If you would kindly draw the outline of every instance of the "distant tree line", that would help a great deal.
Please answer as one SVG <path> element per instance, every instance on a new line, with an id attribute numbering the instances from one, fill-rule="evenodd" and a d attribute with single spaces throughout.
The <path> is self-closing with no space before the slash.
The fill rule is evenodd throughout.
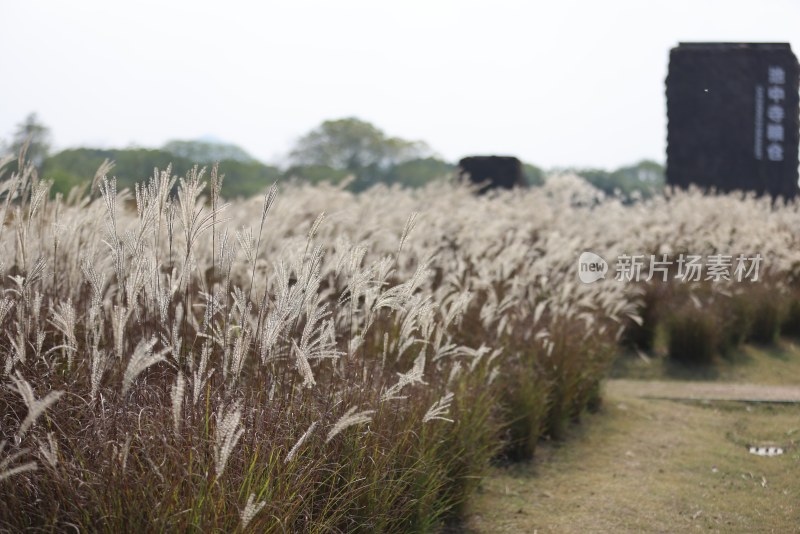
<path id="1" fill-rule="evenodd" d="M 594 168 L 577 168 L 559 169 L 559 171 L 573 173 L 582 177 L 594 186 L 609 195 L 619 196 L 628 201 L 637 198 L 648 198 L 664 190 L 665 182 L 665 168 L 660 164 L 650 160 L 643 160 L 633 165 L 624 166 L 612 171 Z"/>
<path id="2" fill-rule="evenodd" d="M 297 180 L 312 183 L 330 182 L 358 192 L 380 183 L 408 187 L 420 187 L 432 181 L 448 179 L 454 175 L 456 166 L 436 155 L 426 143 L 390 137 L 370 123 L 354 118 L 346 118 L 326 121 L 299 139 L 290 153 L 286 168 L 263 164 L 237 145 L 206 141 L 173 140 L 156 149 L 142 148 L 112 149 L 74 148 L 50 154 L 50 132 L 32 113 L 18 126 L 10 143 L 0 144 L 0 153 L 16 154 L 26 146 L 28 159 L 37 166 L 42 177 L 54 181 L 54 191 L 64 193 L 91 180 L 99 166 L 107 159 L 115 163 L 111 174 L 117 178 L 119 188 L 133 187 L 134 183 L 152 176 L 155 168 L 162 169 L 171 164 L 174 175 L 183 175 L 195 164 L 206 165 L 219 162 L 221 171 L 226 176 L 223 190 L 228 197 L 247 197 L 261 193 L 267 185 L 277 180 Z M 637 164 L 610 171 L 599 169 L 559 169 L 581 175 L 594 185 L 609 194 L 619 193 L 626 198 L 649 197 L 664 187 L 664 168 L 656 162 L 643 161 Z M 544 184 L 545 171 L 535 165 L 523 163 L 523 171 L 529 186 Z"/>
<path id="3" fill-rule="evenodd" d="M 74 187 L 91 180 L 99 166 L 107 159 L 115 164 L 110 174 L 117 178 L 118 188 L 133 188 L 134 184 L 152 176 L 155 168 L 164 169 L 171 164 L 173 173 L 183 177 L 195 164 L 208 165 L 212 161 L 200 161 L 175 154 L 164 149 L 131 148 L 127 149 L 102 149 L 78 148 L 64 150 L 47 158 L 40 171 L 40 176 L 54 181 L 54 190 L 65 193 Z M 258 194 L 275 181 L 282 177 L 282 172 L 277 167 L 266 165 L 254 160 L 246 161 L 235 159 L 225 159 L 220 161 L 220 172 L 225 174 L 224 189 L 228 197 L 246 197 Z"/>

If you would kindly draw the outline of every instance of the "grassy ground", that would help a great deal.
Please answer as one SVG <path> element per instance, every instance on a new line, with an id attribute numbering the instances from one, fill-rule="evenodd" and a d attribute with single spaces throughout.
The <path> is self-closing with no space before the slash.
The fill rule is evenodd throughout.
<path id="1" fill-rule="evenodd" d="M 604 408 L 598 415 L 585 418 L 564 444 L 545 444 L 531 463 L 495 469 L 475 499 L 464 529 L 473 532 L 537 532 L 541 533 L 628 532 L 706 532 L 777 533 L 800 532 L 800 452 L 794 442 L 800 443 L 800 404 L 786 405 L 639 399 L 628 390 L 614 390 L 613 381 L 606 391 Z M 615 372 L 616 376 L 662 379 L 714 378 L 715 382 L 741 382 L 780 385 L 800 385 L 800 349 L 794 344 L 784 341 L 776 350 L 749 346 L 734 356 L 735 363 L 721 362 L 714 373 L 678 368 L 658 357 L 647 361 L 635 355 L 620 362 Z M 785 455 L 762 458 L 748 453 L 747 445 L 788 445 Z"/>
<path id="2" fill-rule="evenodd" d="M 725 358 L 718 358 L 714 365 L 706 367 L 689 367 L 673 362 L 667 358 L 664 350 L 659 350 L 655 355 L 649 356 L 643 354 L 629 353 L 617 359 L 611 373 L 611 378 L 644 379 L 665 379 L 755 383 L 769 385 L 800 385 L 800 341 L 784 339 L 776 346 L 769 347 L 754 345 L 746 345 L 734 351 Z"/>

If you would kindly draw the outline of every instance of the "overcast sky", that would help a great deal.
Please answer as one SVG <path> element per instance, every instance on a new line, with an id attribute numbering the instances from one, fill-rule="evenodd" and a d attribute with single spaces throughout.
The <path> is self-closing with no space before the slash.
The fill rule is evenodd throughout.
<path id="1" fill-rule="evenodd" d="M 417 0 L 393 2 L 347 0 L 235 1 L 6 1 L 0 9 L 2 86 L 0 93 L 0 138 L 9 138 L 16 124 L 33 111 L 51 128 L 56 148 L 158 146 L 171 139 L 191 139 L 209 136 L 239 145 L 261 160 L 278 163 L 298 137 L 327 119 L 355 116 L 373 123 L 390 135 L 426 141 L 440 156 L 453 161 L 470 154 L 509 154 L 542 166 L 589 166 L 614 167 L 644 158 L 665 160 L 665 86 L 669 49 L 681 41 L 789 41 L 800 52 L 800 0 L 728 0 L 496 1 L 488 2 Z"/>

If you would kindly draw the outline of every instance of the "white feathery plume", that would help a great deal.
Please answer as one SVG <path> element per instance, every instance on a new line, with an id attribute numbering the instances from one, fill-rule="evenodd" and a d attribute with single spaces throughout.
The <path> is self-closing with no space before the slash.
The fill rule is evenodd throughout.
<path id="1" fill-rule="evenodd" d="M 548 300 L 544 300 L 539 302 L 536 307 L 534 312 L 533 321 L 534 325 L 538 323 L 549 302 Z"/>
<path id="2" fill-rule="evenodd" d="M 90 398 L 93 402 L 96 397 L 107 362 L 107 355 L 105 351 L 93 346 L 91 354 L 91 362 L 90 377 L 91 385 Z"/>
<path id="3" fill-rule="evenodd" d="M 22 397 L 25 404 L 28 409 L 28 414 L 21 424 L 17 432 L 17 437 L 22 438 L 29 428 L 33 425 L 37 418 L 43 414 L 51 405 L 57 401 L 64 392 L 62 391 L 51 391 L 44 397 L 36 400 L 32 386 L 17 371 L 15 377 L 12 377 L 16 391 Z"/>
<path id="4" fill-rule="evenodd" d="M 359 412 L 355 412 L 357 407 L 353 406 L 344 413 L 335 424 L 329 433 L 326 439 L 326 443 L 328 443 L 338 434 L 349 427 L 368 422 L 370 421 L 374 410 L 367 410 Z"/>
<path id="5" fill-rule="evenodd" d="M 423 418 L 423 423 L 425 423 L 434 420 L 440 420 L 449 422 L 453 422 L 453 420 L 444 416 L 447 415 L 453 399 L 453 393 L 451 392 L 446 394 L 434 403 L 427 412 Z"/>
<path id="6" fill-rule="evenodd" d="M 323 210 L 317 217 L 309 230 L 307 238 L 309 241 L 313 239 L 322 223 L 325 217 L 325 213 Z"/>
<path id="7" fill-rule="evenodd" d="M 245 326 L 243 330 L 235 340 L 230 362 L 230 375 L 232 378 L 232 382 L 235 383 L 239 378 L 243 368 L 251 343 L 252 334 L 249 327 Z"/>
<path id="8" fill-rule="evenodd" d="M 24 284 L 25 287 L 29 287 L 43 276 L 47 263 L 45 259 L 40 257 L 36 261 L 33 267 L 29 272 Z"/>
<path id="9" fill-rule="evenodd" d="M 236 401 L 227 406 L 220 405 L 217 411 L 217 423 L 215 434 L 214 454 L 215 470 L 217 478 L 221 477 L 225 469 L 229 456 L 243 434 L 244 430 L 241 425 L 241 420 L 242 414 L 240 401 Z"/>
<path id="10" fill-rule="evenodd" d="M 241 230 L 236 231 L 235 235 L 240 247 L 244 254 L 246 262 L 250 264 L 255 263 L 255 241 L 252 234 L 252 228 L 243 226 Z"/>
<path id="11" fill-rule="evenodd" d="M 92 290 L 91 302 L 93 307 L 100 307 L 102 303 L 103 293 L 106 276 L 104 272 L 102 275 L 98 274 L 93 265 L 89 261 L 85 260 L 81 264 L 81 269 L 85 278 L 90 285 Z"/>
<path id="12" fill-rule="evenodd" d="M 37 470 L 37 464 L 33 461 L 26 463 L 10 469 L 7 467 L 14 461 L 28 452 L 28 449 L 23 449 L 0 460 L 0 482 L 7 478 L 25 472 Z M 0 454 L 2 454 L 8 442 L 4 440 L 0 442 Z"/>
<path id="13" fill-rule="evenodd" d="M 240 511 L 241 527 L 243 531 L 255 516 L 265 505 L 266 501 L 255 502 L 255 493 L 250 493 L 249 497 L 244 509 Z"/>
<path id="14" fill-rule="evenodd" d="M 458 324 L 460 320 L 467 308 L 473 296 L 470 291 L 464 291 L 451 303 L 445 315 L 442 327 L 445 330 L 451 323 Z"/>
<path id="15" fill-rule="evenodd" d="M 353 336 L 350 340 L 348 347 L 348 354 L 352 356 L 355 354 L 364 342 L 364 337 L 359 334 Z"/>
<path id="16" fill-rule="evenodd" d="M 398 255 L 402 250 L 404 245 L 408 237 L 413 230 L 416 225 L 416 221 L 419 214 L 418 212 L 412 212 L 408 218 L 401 236 L 397 251 Z"/>
<path id="17" fill-rule="evenodd" d="M 332 319 L 327 319 L 330 315 L 327 303 L 320 306 L 320 296 L 314 296 L 307 302 L 305 315 L 306 319 L 299 345 L 300 350 L 305 356 L 307 360 L 331 358 L 336 359 L 342 354 L 336 350 L 334 323 Z"/>
<path id="18" fill-rule="evenodd" d="M 125 472 L 130 451 L 130 447 L 132 439 L 132 435 L 126 432 L 125 441 L 122 447 L 118 448 L 116 444 L 114 446 L 114 450 L 118 460 L 123 474 Z"/>
<path id="19" fill-rule="evenodd" d="M 192 380 L 193 390 L 193 404 L 197 404 L 203 387 L 215 370 L 213 368 L 208 372 L 206 372 L 211 351 L 211 343 L 205 342 L 201 350 L 201 355 L 197 370 L 193 372 Z"/>
<path id="20" fill-rule="evenodd" d="M 38 210 L 50 187 L 50 183 L 45 181 L 41 181 L 32 189 L 29 207 L 28 224 L 29 224 Z"/>
<path id="21" fill-rule="evenodd" d="M 184 400 L 185 388 L 186 385 L 183 373 L 179 372 L 176 379 L 176 383 L 171 388 L 172 413 L 175 433 L 178 434 L 180 430 L 180 426 L 182 419 L 182 409 Z"/>
<path id="22" fill-rule="evenodd" d="M 114 162 L 106 158 L 101 164 L 96 171 L 93 179 L 91 184 L 90 193 L 94 193 L 94 192 L 98 187 L 102 180 L 107 180 L 107 174 L 112 171 L 115 165 Z"/>
<path id="23" fill-rule="evenodd" d="M 57 466 L 58 460 L 58 442 L 56 441 L 54 432 L 48 432 L 47 437 L 47 444 L 37 439 L 39 446 L 39 451 L 41 455 L 54 470 Z"/>
<path id="24" fill-rule="evenodd" d="M 399 336 L 400 344 L 400 348 L 398 352 L 398 357 L 400 356 L 415 343 L 420 342 L 424 340 L 412 335 L 415 330 L 417 330 L 421 323 L 429 319 L 434 306 L 429 297 L 421 298 L 415 296 L 411 301 L 411 306 L 406 313 L 402 323 Z"/>
<path id="25" fill-rule="evenodd" d="M 8 297 L 4 297 L 0 303 L 0 325 L 2 323 L 8 313 L 14 305 L 14 301 Z"/>
<path id="26" fill-rule="evenodd" d="M 436 350 L 433 357 L 434 362 L 438 361 L 444 358 L 452 358 L 464 353 L 463 347 L 454 343 L 448 343 L 446 344 L 441 344 Z"/>
<path id="27" fill-rule="evenodd" d="M 462 367 L 460 362 L 456 361 L 452 367 L 449 374 L 447 382 L 447 387 L 452 386 L 453 383 L 458 377 L 461 373 Z"/>
<path id="28" fill-rule="evenodd" d="M 472 358 L 469 369 L 471 373 L 475 370 L 485 354 L 489 353 L 491 349 L 485 345 L 481 345 L 478 349 L 472 349 L 464 346 L 464 353 Z"/>
<path id="29" fill-rule="evenodd" d="M 406 398 L 406 396 L 399 395 L 404 387 L 415 383 L 426 384 L 423 380 L 425 361 L 425 354 L 420 354 L 416 359 L 411 370 L 406 373 L 398 373 L 399 377 L 398 382 L 385 391 L 381 397 L 381 401 L 385 402 L 391 400 L 397 400 Z"/>
<path id="30" fill-rule="evenodd" d="M 169 349 L 165 349 L 157 353 L 153 353 L 152 350 L 157 341 L 156 337 L 152 337 L 149 341 L 143 341 L 138 344 L 133 353 L 123 376 L 121 393 L 123 397 L 126 395 L 133 383 L 141 373 L 151 366 L 165 360 L 164 355 Z"/>
<path id="31" fill-rule="evenodd" d="M 500 374 L 500 371 L 497 366 L 493 367 L 487 379 L 487 386 L 491 385 L 494 381 Z"/>
<path id="32" fill-rule="evenodd" d="M 46 333 L 40 330 L 37 334 L 34 348 L 35 354 L 37 358 L 41 359 L 41 354 L 43 347 L 44 342 L 46 338 Z"/>
<path id="33" fill-rule="evenodd" d="M 277 196 L 278 191 L 278 187 L 277 182 L 274 182 L 267 192 L 265 194 L 261 216 L 261 224 L 263 225 L 272 206 Z"/>
<path id="34" fill-rule="evenodd" d="M 19 319 L 16 323 L 17 334 L 16 339 L 12 337 L 10 333 L 8 335 L 13 351 L 11 351 L 14 363 L 18 362 L 25 363 L 27 359 L 27 338 L 23 315 L 23 307 L 18 307 L 18 313 Z M 6 374 L 10 373 L 10 369 L 7 369 Z"/>
<path id="35" fill-rule="evenodd" d="M 313 423 L 312 423 L 306 431 L 298 440 L 286 456 L 285 461 L 286 464 L 290 463 L 296 455 L 300 448 L 311 435 L 314 431 L 318 425 L 318 421 Z"/>
<path id="36" fill-rule="evenodd" d="M 65 302 L 61 302 L 53 312 L 53 318 L 50 322 L 64 335 L 64 344 L 58 348 L 65 348 L 68 360 L 67 369 L 71 370 L 74 358 L 74 354 L 77 350 L 78 344 L 75 335 L 76 318 L 71 299 L 69 299 Z"/>
<path id="37" fill-rule="evenodd" d="M 298 370 L 303 377 L 303 387 L 313 387 L 316 383 L 308 359 L 307 354 L 299 347 L 294 339 L 292 341 L 294 352 L 296 356 L 296 365 Z"/>
<path id="38" fill-rule="evenodd" d="M 41 308 L 43 296 L 38 290 L 34 292 L 32 302 L 29 303 L 31 315 L 31 321 L 29 321 L 29 325 L 32 324 L 38 324 L 41 312 Z"/>
<path id="39" fill-rule="evenodd" d="M 123 305 L 115 305 L 112 314 L 112 329 L 114 340 L 115 351 L 117 358 L 122 359 L 123 347 L 124 343 L 125 325 L 129 317 L 129 313 Z"/>
<path id="40" fill-rule="evenodd" d="M 347 290 L 343 292 L 339 300 L 340 305 L 350 302 L 353 309 L 361 296 L 372 280 L 374 267 L 370 265 L 360 269 L 359 266 L 366 251 L 366 247 L 354 247 L 350 256 L 350 279 L 348 283 Z"/>

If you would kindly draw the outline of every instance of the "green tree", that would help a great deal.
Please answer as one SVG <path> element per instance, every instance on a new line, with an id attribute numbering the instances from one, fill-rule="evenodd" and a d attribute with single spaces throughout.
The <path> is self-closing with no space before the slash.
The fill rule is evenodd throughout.
<path id="1" fill-rule="evenodd" d="M 357 172 L 370 168 L 385 169 L 396 164 L 426 155 L 431 151 L 423 141 L 408 141 L 395 137 L 387 137 L 385 133 L 369 123 L 353 117 L 326 121 L 299 139 L 295 147 L 288 156 L 294 165 L 321 165 L 332 168 Z"/>
<path id="2" fill-rule="evenodd" d="M 434 157 L 419 158 L 406 161 L 397 164 L 390 168 L 387 174 L 389 182 L 399 184 L 405 187 L 420 187 L 439 179 L 445 179 L 449 177 L 454 173 L 456 166 Z"/>
<path id="3" fill-rule="evenodd" d="M 523 163 L 522 166 L 523 174 L 526 181 L 529 186 L 540 186 L 544 184 L 545 172 L 540 168 L 532 164 L 527 163 Z"/>
<path id="4" fill-rule="evenodd" d="M 662 191 L 665 183 L 663 166 L 654 161 L 644 160 L 632 165 L 621 167 L 613 171 L 609 171 L 601 169 L 571 169 L 571 171 L 580 176 L 599 189 L 610 195 L 619 194 L 624 200 L 631 200 L 637 196 L 648 198 Z"/>
<path id="5" fill-rule="evenodd" d="M 102 149 L 79 148 L 64 150 L 47 158 L 42 166 L 41 173 L 43 177 L 54 181 L 53 191 L 65 193 L 75 186 L 91 182 L 99 166 L 107 159 L 115 163 L 112 175 L 117 178 L 118 189 L 133 188 L 135 183 L 145 181 L 152 175 L 155 168 L 165 169 L 169 164 L 173 164 L 173 172 L 179 175 L 186 172 L 191 166 L 191 162 L 160 150 L 138 149 Z"/>
<path id="6" fill-rule="evenodd" d="M 388 136 L 374 125 L 356 118 L 352 117 L 326 121 L 298 140 L 294 148 L 290 153 L 290 161 L 295 166 L 320 166 L 350 172 L 357 177 L 353 188 L 357 190 L 363 189 L 378 181 L 386 181 L 388 169 L 400 163 L 428 155 L 431 149 L 422 141 L 410 141 Z"/>
<path id="7" fill-rule="evenodd" d="M 662 187 L 665 182 L 665 170 L 663 165 L 651 160 L 643 160 L 633 165 L 619 168 L 615 172 L 616 174 L 627 177 L 631 180 L 645 184 L 651 184 L 658 188 Z"/>
<path id="8" fill-rule="evenodd" d="M 326 182 L 335 185 L 340 183 L 352 174 L 346 170 L 340 169 L 335 169 L 331 167 L 322 165 L 295 165 L 286 170 L 283 175 L 287 179 L 298 179 L 315 184 Z"/>
<path id="9" fill-rule="evenodd" d="M 18 124 L 13 136 L 9 152 L 16 155 L 27 145 L 26 158 L 38 168 L 40 169 L 50 150 L 50 131 L 48 127 L 41 123 L 35 113 L 30 113 L 22 122 Z"/>
<path id="10" fill-rule="evenodd" d="M 225 175 L 222 191 L 222 195 L 227 198 L 243 197 L 244 198 L 263 194 L 266 189 L 282 177 L 282 173 L 277 167 L 266 165 L 256 160 L 245 161 L 225 159 L 219 161 L 219 172 Z"/>
<path id="11" fill-rule="evenodd" d="M 197 163 L 202 164 L 212 163 L 225 160 L 249 163 L 256 161 L 250 154 L 240 147 L 234 144 L 215 142 L 196 140 L 173 140 L 164 144 L 161 148 L 162 150 Z"/>
<path id="12" fill-rule="evenodd" d="M 171 164 L 173 174 L 183 176 L 196 162 L 162 150 L 144 149 L 97 149 L 81 148 L 65 150 L 48 158 L 43 165 L 42 176 L 54 180 L 54 191 L 66 193 L 73 187 L 90 181 L 98 168 L 106 158 L 116 163 L 112 175 L 117 178 L 119 189 L 132 188 L 136 182 L 142 182 L 152 176 L 155 168 L 164 169 Z M 280 170 L 256 161 L 246 162 L 231 160 L 222 160 L 220 164 L 220 172 L 226 176 L 222 191 L 223 195 L 229 198 L 238 197 L 247 197 L 263 193 L 265 189 L 281 176 Z"/>

